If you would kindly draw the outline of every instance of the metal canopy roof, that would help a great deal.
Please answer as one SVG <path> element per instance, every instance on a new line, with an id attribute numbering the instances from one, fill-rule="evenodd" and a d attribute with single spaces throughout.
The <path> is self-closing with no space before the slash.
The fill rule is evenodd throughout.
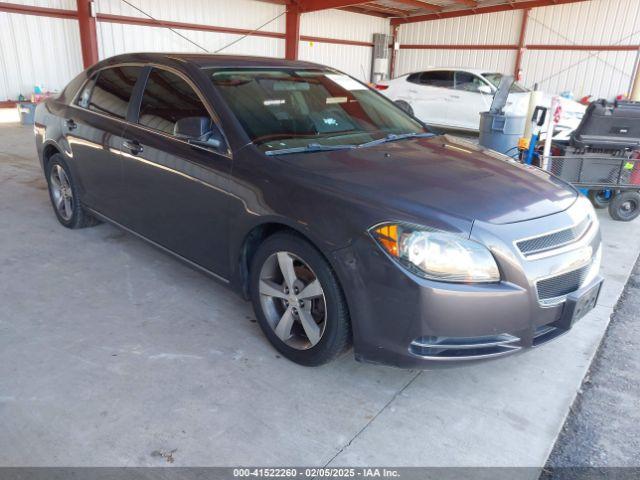
<path id="1" fill-rule="evenodd" d="M 581 2 L 587 0 L 262 0 L 272 3 L 277 3 L 296 7 L 301 13 L 336 8 L 353 12 L 383 17 L 391 18 L 393 24 L 399 24 L 479 14 L 563 4 Z"/>

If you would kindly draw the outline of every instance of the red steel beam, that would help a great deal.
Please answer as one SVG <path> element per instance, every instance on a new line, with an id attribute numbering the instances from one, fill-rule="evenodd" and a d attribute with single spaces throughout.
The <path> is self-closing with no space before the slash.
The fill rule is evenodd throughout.
<path id="1" fill-rule="evenodd" d="M 77 19 L 77 12 L 74 10 L 62 9 L 16 4 L 5 2 L 0 2 L 0 11 L 3 12 L 39 16 L 68 19 Z"/>
<path id="2" fill-rule="evenodd" d="M 395 25 L 427 21 L 431 21 L 449 18 L 453 18 L 480 14 L 491 13 L 521 9 L 528 9 L 549 6 L 588 1 L 589 0 L 531 0 L 527 1 L 522 1 L 511 3 L 466 9 L 447 11 L 432 14 L 418 15 L 409 17 L 392 19 L 390 24 Z"/>
<path id="3" fill-rule="evenodd" d="M 636 51 L 640 50 L 640 45 L 575 45 L 571 44 L 565 45 L 556 45 L 528 44 L 523 47 L 527 50 L 572 51 Z M 401 44 L 399 49 L 450 50 L 518 50 L 521 46 L 506 44 L 473 44 Z"/>
<path id="4" fill-rule="evenodd" d="M 478 44 L 480 45 L 472 44 L 401 44 L 399 49 L 408 49 L 441 50 L 515 50 L 519 47 L 515 45 L 503 44 Z"/>
<path id="5" fill-rule="evenodd" d="M 323 43 L 328 43 L 333 44 L 354 46 L 373 47 L 374 44 L 371 42 L 367 42 L 351 40 L 338 39 L 334 39 L 325 37 L 305 36 L 300 36 L 300 41 L 305 41 Z"/>
<path id="6" fill-rule="evenodd" d="M 399 14 L 385 13 L 380 10 L 375 10 L 365 7 L 344 7 L 339 10 L 355 13 L 377 17 L 382 18 L 388 18 L 396 16 L 399 16 Z"/>
<path id="7" fill-rule="evenodd" d="M 454 2 L 455 3 L 463 5 L 470 7 L 474 7 L 474 8 L 478 6 L 477 1 L 473 0 L 453 0 Z"/>
<path id="8" fill-rule="evenodd" d="M 301 13 L 330 9 L 346 7 L 355 6 L 371 2 L 371 0 L 300 0 L 297 4 Z"/>
<path id="9" fill-rule="evenodd" d="M 525 49 L 525 41 L 529 17 L 530 9 L 526 9 L 522 11 L 522 16 L 519 35 L 518 46 L 515 63 L 514 70 L 514 76 L 516 80 L 519 80 L 521 71 L 522 59 Z"/>
<path id="10" fill-rule="evenodd" d="M 418 0 L 393 0 L 400 3 L 405 5 L 414 7 L 418 9 L 427 10 L 438 12 L 442 10 L 442 7 L 437 5 L 432 4 Z"/>
<path id="11" fill-rule="evenodd" d="M 545 50 L 578 51 L 636 51 L 640 50 L 640 45 L 577 45 L 573 44 L 569 45 L 545 45 L 531 44 L 524 47 L 528 50 Z"/>
<path id="12" fill-rule="evenodd" d="M 287 9 L 286 14 L 286 24 L 285 47 L 285 58 L 291 60 L 297 60 L 298 56 L 300 36 L 300 17 L 301 15 L 298 7 L 294 5 L 290 5 Z"/>
<path id="13" fill-rule="evenodd" d="M 92 16 L 90 0 L 77 0 L 77 15 L 79 26 L 81 49 L 84 69 L 98 62 L 99 58 L 98 53 L 98 45 L 96 25 L 96 19 Z"/>
<path id="14" fill-rule="evenodd" d="M 235 34 L 242 35 L 251 34 L 257 36 L 285 39 L 285 33 L 274 32 L 261 30 L 255 31 L 244 29 L 228 27 L 223 27 L 201 24 L 149 19 L 149 18 L 126 16 L 97 13 L 97 20 L 103 22 L 158 27 L 214 32 Z"/>

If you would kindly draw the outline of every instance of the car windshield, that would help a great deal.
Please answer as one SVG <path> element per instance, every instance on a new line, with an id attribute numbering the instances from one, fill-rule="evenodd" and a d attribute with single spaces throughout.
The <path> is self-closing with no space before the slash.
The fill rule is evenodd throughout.
<path id="1" fill-rule="evenodd" d="M 266 152 L 293 149 L 308 151 L 371 145 L 372 141 L 396 140 L 426 133 L 425 127 L 398 108 L 393 103 L 347 75 L 331 70 L 314 70 L 280 68 L 266 69 L 208 69 L 208 73 L 214 85 L 236 116 L 253 143 Z"/>
<path id="2" fill-rule="evenodd" d="M 488 81 L 496 88 L 498 88 L 499 84 L 502 79 L 504 75 L 500 73 L 483 73 L 483 77 Z M 516 93 L 523 93 L 530 91 L 516 82 L 514 82 L 509 92 Z"/>

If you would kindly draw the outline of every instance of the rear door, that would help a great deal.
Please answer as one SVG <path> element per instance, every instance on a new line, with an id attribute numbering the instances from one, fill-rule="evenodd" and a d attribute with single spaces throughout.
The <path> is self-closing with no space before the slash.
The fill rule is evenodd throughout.
<path id="1" fill-rule="evenodd" d="M 146 83 L 137 96 L 136 101 L 138 110 L 124 133 L 123 156 L 124 201 L 126 208 L 125 225 L 147 238 L 187 259 L 225 278 L 229 275 L 228 254 L 228 185 L 231 168 L 231 157 L 225 145 L 218 149 L 194 145 L 173 134 L 177 120 L 189 117 L 214 117 L 213 112 L 192 82 L 181 72 L 153 66 L 147 73 Z"/>
<path id="2" fill-rule="evenodd" d="M 419 77 L 415 79 L 415 87 L 411 89 L 412 99 L 410 103 L 414 111 L 415 116 L 426 123 L 431 124 L 448 126 L 451 122 L 451 118 L 448 111 L 450 99 L 449 98 L 453 90 L 454 83 L 453 76 L 453 72 L 449 70 L 435 70 L 422 72 Z"/>
<path id="3" fill-rule="evenodd" d="M 139 66 L 116 66 L 101 70 L 86 82 L 73 103 L 68 108 L 63 128 L 72 156 L 72 172 L 81 189 L 82 203 L 117 221 L 120 217 L 120 200 L 122 184 L 120 174 L 121 150 L 126 117 L 130 98 L 143 67 Z"/>

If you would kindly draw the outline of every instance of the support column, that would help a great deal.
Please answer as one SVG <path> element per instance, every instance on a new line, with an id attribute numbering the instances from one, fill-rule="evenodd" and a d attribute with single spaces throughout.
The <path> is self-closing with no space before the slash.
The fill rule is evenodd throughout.
<path id="1" fill-rule="evenodd" d="M 300 11 L 298 6 L 294 4 L 290 4 L 287 8 L 286 19 L 285 53 L 285 58 L 291 60 L 298 60 L 298 55 L 300 36 Z"/>
<path id="2" fill-rule="evenodd" d="M 392 41 L 390 57 L 389 79 L 393 79 L 395 75 L 395 67 L 397 51 L 396 50 L 396 44 L 398 41 L 399 29 L 399 25 L 392 25 Z"/>
<path id="3" fill-rule="evenodd" d="M 518 48 L 516 58 L 514 70 L 514 76 L 516 80 L 520 80 L 521 74 L 522 59 L 525 49 L 525 42 L 530 9 L 524 9 L 522 12 L 522 19 L 518 44 Z"/>
<path id="4" fill-rule="evenodd" d="M 636 63 L 635 76 L 632 87 L 630 96 L 630 100 L 640 101 L 640 50 L 638 56 Z"/>
<path id="5" fill-rule="evenodd" d="M 77 0 L 77 7 L 79 27 L 81 47 L 84 69 L 98 62 L 98 46 L 96 24 L 96 20 L 93 15 L 92 8 L 93 1 L 89 0 Z"/>

